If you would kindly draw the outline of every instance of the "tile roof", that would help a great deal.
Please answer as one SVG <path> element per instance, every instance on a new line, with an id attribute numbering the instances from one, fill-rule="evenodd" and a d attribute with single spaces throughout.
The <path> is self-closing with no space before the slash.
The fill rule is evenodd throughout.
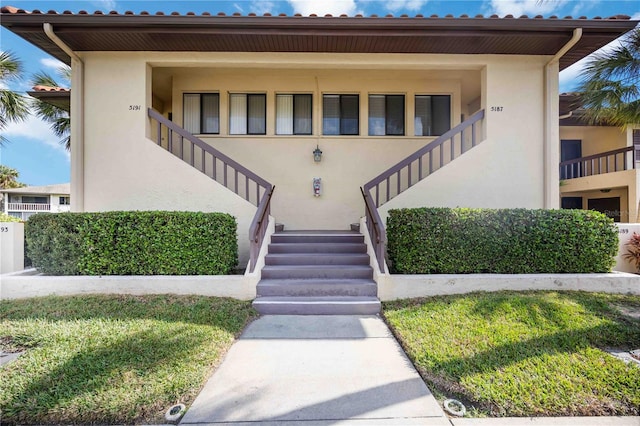
<path id="1" fill-rule="evenodd" d="M 31 186 L 19 188 L 4 189 L 0 189 L 0 192 L 5 193 L 22 194 L 20 193 L 29 194 L 49 194 L 70 195 L 70 183 L 63 183 L 61 184 L 56 184 L 40 186 Z"/>
<path id="2" fill-rule="evenodd" d="M 101 16 L 105 15 L 116 16 L 204 16 L 231 17 L 282 17 L 287 18 L 298 17 L 343 18 L 367 18 L 366 16 L 359 14 L 351 16 L 344 14 L 338 15 L 326 14 L 321 16 L 316 14 L 312 14 L 305 16 L 298 13 L 292 15 L 288 15 L 283 13 L 276 14 L 266 13 L 259 15 L 255 13 L 250 13 L 243 15 L 237 12 L 232 14 L 227 14 L 223 12 L 219 12 L 215 14 L 208 12 L 204 12 L 199 15 L 193 12 L 187 12 L 183 14 L 177 11 L 166 13 L 160 11 L 153 13 L 146 11 L 142 11 L 137 14 L 131 11 L 126 11 L 123 13 L 114 10 L 107 12 L 97 10 L 92 13 L 85 10 L 81 10 L 75 13 L 71 11 L 67 10 L 60 12 L 53 10 L 49 10 L 45 12 L 37 9 L 31 11 L 11 6 L 4 6 L 0 9 L 2 13 L 16 14 L 75 15 L 88 15 Z M 421 14 L 417 14 L 413 16 L 406 14 L 395 16 L 392 14 L 385 14 L 383 18 L 404 18 L 427 19 L 540 19 L 589 20 L 587 19 L 600 20 L 629 20 L 631 16 L 620 14 L 604 18 L 598 16 L 591 18 L 584 16 L 575 17 L 567 16 L 561 18 L 556 15 L 552 15 L 545 19 L 543 15 L 537 15 L 530 17 L 527 14 L 516 17 L 510 13 L 501 18 L 496 14 L 485 16 L 479 13 L 473 17 L 463 14 L 457 17 L 451 14 L 441 16 L 434 14 L 427 16 Z M 368 18 L 381 18 L 382 16 L 371 14 Z"/>
<path id="3" fill-rule="evenodd" d="M 33 91 L 40 92 L 70 92 L 70 89 L 66 88 L 41 85 L 37 85 L 32 88 Z"/>
<path id="4" fill-rule="evenodd" d="M 208 13 L 158 13 L 109 12 L 31 11 L 5 6 L 0 9 L 1 25 L 64 62 L 70 63 L 69 55 L 49 39 L 42 28 L 44 23 L 52 24 L 56 35 L 75 52 L 96 51 L 274 52 L 372 53 L 544 55 L 554 55 L 569 41 L 575 28 L 583 28 L 583 35 L 579 42 L 562 57 L 559 65 L 563 69 L 635 27 L 637 23 L 625 15 L 615 15 L 608 18 L 565 17 L 519 16 L 508 15 L 502 18 L 496 15 L 484 16 L 407 16 L 332 16 L 272 15 Z"/>

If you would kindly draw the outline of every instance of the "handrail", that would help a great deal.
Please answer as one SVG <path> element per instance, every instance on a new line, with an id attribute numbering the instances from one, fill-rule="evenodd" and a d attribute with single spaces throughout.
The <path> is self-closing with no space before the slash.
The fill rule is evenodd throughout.
<path id="1" fill-rule="evenodd" d="M 376 192 L 375 205 L 378 207 L 388 201 L 413 185 L 412 173 L 413 163 L 418 162 L 417 169 L 418 173 L 417 178 L 417 182 L 423 179 L 445 164 L 445 158 L 451 161 L 463 153 L 477 145 L 476 123 L 484 118 L 485 114 L 484 110 L 480 110 L 466 120 L 399 162 L 371 180 L 364 185 L 364 191 L 369 192 L 372 188 L 376 188 Z M 380 203 L 379 185 L 386 180 L 386 199 Z M 464 132 L 471 126 L 471 132 L 470 147 L 465 150 L 465 143 Z M 396 192 L 393 196 L 391 192 L 390 179 L 393 175 L 397 175 L 397 188 Z M 438 167 L 434 167 L 433 151 L 440 147 Z M 407 185 L 403 186 L 401 182 L 401 171 L 406 168 L 407 170 Z M 425 176 L 422 158 L 429 155 L 428 172 Z M 460 149 L 458 154 L 456 151 L 455 136 L 461 135 L 459 142 Z M 450 141 L 449 148 L 450 152 L 445 157 L 444 150 L 444 144 Z"/>
<path id="2" fill-rule="evenodd" d="M 629 146 L 592 155 L 564 161 L 559 163 L 560 171 L 560 179 L 572 179 L 600 174 L 627 170 L 636 168 L 636 154 L 634 146 Z M 629 152 L 631 156 L 629 159 Z M 603 159 L 605 160 L 603 165 Z"/>
<path id="3" fill-rule="evenodd" d="M 478 122 L 484 119 L 484 110 L 480 110 L 463 122 L 446 132 L 442 135 L 388 169 L 362 186 L 361 190 L 364 200 L 367 226 L 381 272 L 385 273 L 385 254 L 386 232 L 378 211 L 380 206 L 445 165 L 459 156 L 479 143 L 476 128 Z M 386 194 L 382 194 L 385 198 L 380 202 L 380 186 L 384 181 L 386 185 Z M 436 159 L 438 167 L 434 167 L 434 152 L 438 148 L 439 154 Z M 391 191 L 391 178 L 395 175 L 395 190 Z M 427 155 L 428 169 L 424 171 L 423 159 Z M 471 127 L 470 137 L 465 138 L 465 131 Z M 449 154 L 445 155 L 445 145 L 448 141 Z M 375 187 L 375 200 L 370 192 Z M 406 183 L 403 183 L 403 172 L 405 170 Z M 455 139 L 459 135 L 458 144 Z"/>
<path id="4" fill-rule="evenodd" d="M 363 196 L 365 204 L 366 223 L 370 238 L 370 239 L 374 247 L 374 251 L 378 262 L 379 268 L 381 273 L 385 273 L 385 254 L 386 232 L 378 211 L 370 195 L 361 187 L 361 192 Z"/>
<path id="5" fill-rule="evenodd" d="M 268 227 L 270 211 L 270 203 L 275 186 L 270 186 L 270 188 L 263 196 L 259 204 L 258 209 L 253 219 L 249 229 L 250 249 L 250 272 L 254 271 L 261 246 Z"/>
<path id="6" fill-rule="evenodd" d="M 250 271 L 253 272 L 256 264 L 259 251 L 266 233 L 270 211 L 270 203 L 274 186 L 248 169 L 163 116 L 152 108 L 148 108 L 148 117 L 157 122 L 157 144 L 224 186 L 258 207 L 249 230 L 250 250 Z M 163 146 L 163 125 L 166 129 L 166 146 Z M 174 148 L 174 138 L 179 140 L 178 153 Z M 250 188 L 255 185 L 255 203 L 252 199 L 253 192 Z M 240 185 L 240 176 L 244 176 L 244 185 Z M 219 161 L 222 166 L 221 170 L 217 169 Z M 185 139 L 189 142 L 185 151 Z M 230 168 L 232 177 L 228 178 Z M 195 158 L 198 153 L 200 158 Z"/>
<path id="7" fill-rule="evenodd" d="M 158 122 L 158 143 L 160 146 L 161 138 L 160 128 L 162 124 L 172 131 L 191 142 L 196 146 L 235 169 L 261 186 L 266 188 L 271 184 L 246 168 L 237 162 L 198 138 L 166 118 L 152 108 L 149 108 L 148 112 L 150 117 Z M 173 137 L 169 137 L 170 142 Z"/>

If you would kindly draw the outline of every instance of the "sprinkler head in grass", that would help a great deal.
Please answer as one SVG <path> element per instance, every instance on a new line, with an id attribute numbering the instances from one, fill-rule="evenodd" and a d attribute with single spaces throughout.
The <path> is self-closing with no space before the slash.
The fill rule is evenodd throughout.
<path id="1" fill-rule="evenodd" d="M 457 400 L 453 399 L 446 399 L 443 404 L 445 411 L 454 416 L 462 417 L 466 414 L 466 409 L 463 403 Z"/>
<path id="2" fill-rule="evenodd" d="M 165 414 L 165 419 L 169 422 L 177 422 L 182 416 L 185 412 L 187 407 L 183 404 L 177 404 L 169 408 Z"/>

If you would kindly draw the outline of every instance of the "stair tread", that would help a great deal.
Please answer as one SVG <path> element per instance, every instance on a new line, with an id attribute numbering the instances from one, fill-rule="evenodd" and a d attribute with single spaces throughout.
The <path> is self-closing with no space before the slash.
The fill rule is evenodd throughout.
<path id="1" fill-rule="evenodd" d="M 265 265 L 262 270 L 269 269 L 267 270 L 282 269 L 319 269 L 317 268 L 326 269 L 371 269 L 371 265 L 352 265 L 330 264 L 324 265 Z"/>
<path id="2" fill-rule="evenodd" d="M 334 256 L 345 257 L 349 256 L 356 257 L 369 257 L 368 253 L 306 253 L 297 252 L 293 253 L 269 253 L 265 256 L 276 257 L 286 257 L 290 256 L 299 257 L 307 256 L 326 257 Z"/>
<path id="3" fill-rule="evenodd" d="M 258 285 L 263 284 L 292 284 L 296 283 L 311 284 L 318 283 L 323 284 L 327 283 L 328 284 L 375 284 L 374 279 L 356 278 L 264 278 L 259 281 Z"/>
<path id="4" fill-rule="evenodd" d="M 285 302 L 294 303 L 326 303 L 330 302 L 337 303 L 380 303 L 379 299 L 374 296 L 263 296 L 255 299 L 253 303 L 281 303 Z"/>

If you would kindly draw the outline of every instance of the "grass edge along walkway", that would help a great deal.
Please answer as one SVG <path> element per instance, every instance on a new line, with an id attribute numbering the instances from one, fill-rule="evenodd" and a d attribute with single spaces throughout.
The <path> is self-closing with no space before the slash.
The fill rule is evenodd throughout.
<path id="1" fill-rule="evenodd" d="M 640 296 L 631 296 L 595 293 L 538 291 L 485 293 L 401 300 L 383 303 L 383 311 L 386 322 L 430 388 L 440 398 L 455 397 L 465 402 L 472 416 L 565 416 L 640 415 L 640 368 L 621 361 L 601 350 L 610 347 L 630 350 L 640 348 L 640 320 L 624 314 L 623 310 L 640 312 Z"/>
<path id="2" fill-rule="evenodd" d="M 52 424 L 91 423 L 129 424 L 136 423 L 164 423 L 163 414 L 172 405 L 178 402 L 190 404 L 236 338 L 250 321 L 257 317 L 249 302 L 215 297 L 160 295 L 137 296 L 115 295 L 94 295 L 90 296 L 50 297 L 18 300 L 0 301 L 0 341 L 4 351 L 26 350 L 22 356 L 1 368 L 0 393 L 0 421 L 4 423 L 43 423 Z"/>

